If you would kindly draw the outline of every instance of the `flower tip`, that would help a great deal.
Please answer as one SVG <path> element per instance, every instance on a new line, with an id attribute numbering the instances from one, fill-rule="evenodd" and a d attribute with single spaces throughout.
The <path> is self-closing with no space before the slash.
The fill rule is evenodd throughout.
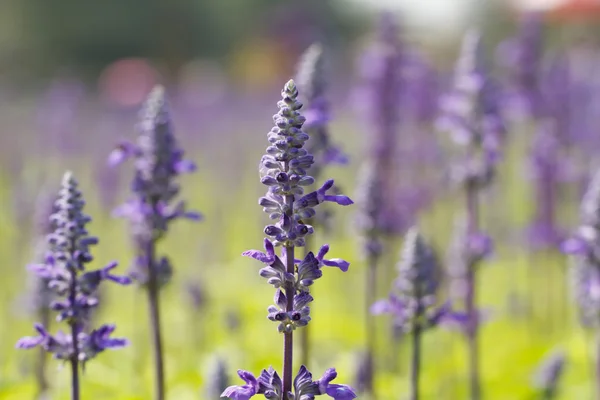
<path id="1" fill-rule="evenodd" d="M 174 167 L 176 172 L 180 174 L 187 173 L 191 173 L 196 171 L 197 167 L 195 163 L 191 161 L 187 160 L 184 160 L 177 162 Z"/>
<path id="2" fill-rule="evenodd" d="M 341 196 L 337 196 L 338 200 L 337 199 L 337 204 L 344 206 L 346 206 L 354 204 L 354 203 L 349 197 L 339 195 Z"/>
<path id="3" fill-rule="evenodd" d="M 121 149 L 117 148 L 117 149 L 112 150 L 107 159 L 107 166 L 112 167 L 119 165 L 125 161 L 126 157 L 125 153 Z"/>

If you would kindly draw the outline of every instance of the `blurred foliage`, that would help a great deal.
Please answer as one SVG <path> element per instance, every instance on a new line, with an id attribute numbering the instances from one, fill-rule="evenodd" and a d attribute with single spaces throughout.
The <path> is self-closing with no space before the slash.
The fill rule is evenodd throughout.
<path id="1" fill-rule="evenodd" d="M 330 0 L 307 0 L 300 2 L 289 0 L 237 0 L 215 1 L 177 0 L 105 0 L 100 2 L 87 0 L 64 0 L 57 2 L 42 0 L 9 0 L 1 6 L 7 21 L 19 20 L 10 37 L 20 43 L 21 51 L 33 73 L 44 75 L 68 65 L 85 76 L 95 76 L 106 64 L 123 57 L 149 57 L 167 74 L 175 74 L 183 63 L 197 57 L 223 58 L 242 42 L 253 37 L 266 37 L 286 43 L 290 52 L 300 52 L 314 40 L 323 39 L 335 43 L 352 38 L 360 26 L 353 15 L 342 9 L 342 2 L 335 3 Z M 12 64 L 12 69 L 24 66 Z"/>

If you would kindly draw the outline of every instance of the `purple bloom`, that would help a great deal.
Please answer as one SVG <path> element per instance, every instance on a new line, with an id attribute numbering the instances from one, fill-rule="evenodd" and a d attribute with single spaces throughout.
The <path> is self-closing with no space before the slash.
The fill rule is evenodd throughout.
<path id="1" fill-rule="evenodd" d="M 185 201 L 175 201 L 181 189 L 176 180 L 181 174 L 193 172 L 196 168 L 194 163 L 184 159 L 184 152 L 174 136 L 169 107 L 163 87 L 157 86 L 150 93 L 143 107 L 138 125 L 139 136 L 136 144 L 122 142 L 109 156 L 109 164 L 116 165 L 129 158 L 134 160 L 135 174 L 131 187 L 133 194 L 132 198 L 116 210 L 115 215 L 128 218 L 137 253 L 129 275 L 148 290 L 148 294 L 155 361 L 156 398 L 164 398 L 164 372 L 162 352 L 162 335 L 160 330 L 159 297 L 159 289 L 170 280 L 172 273 L 172 265 L 167 257 L 159 257 L 156 253 L 157 242 L 164 237 L 171 223 L 176 219 L 201 220 L 201 215 L 186 208 Z"/>
<path id="2" fill-rule="evenodd" d="M 520 23 L 520 28 L 516 36 L 502 43 L 498 50 L 499 59 L 504 62 L 504 66 L 509 74 L 509 82 L 511 89 L 508 99 L 512 110 L 521 115 L 528 115 L 537 116 L 541 112 L 540 85 L 539 79 L 541 67 L 543 45 L 542 30 L 542 14 L 530 12 L 524 15 Z"/>
<path id="3" fill-rule="evenodd" d="M 320 394 L 326 394 L 336 400 L 350 400 L 356 398 L 357 396 L 352 388 L 347 385 L 333 384 L 329 383 L 334 380 L 337 376 L 337 371 L 333 368 L 329 368 L 317 382 Z"/>
<path id="4" fill-rule="evenodd" d="M 571 254 L 572 265 L 570 269 L 575 299 L 579 307 L 580 320 L 585 327 L 600 327 L 600 261 L 600 205 L 600 172 L 596 172 L 581 203 L 580 210 L 580 225 L 573 237 L 562 243 L 562 251 Z"/>
<path id="5" fill-rule="evenodd" d="M 310 140 L 307 145 L 307 151 L 316 158 L 316 162 L 311 171 L 315 178 L 320 177 L 322 167 L 331 163 L 346 164 L 348 159 L 339 148 L 332 144 L 327 124 L 331 118 L 329 112 L 329 104 L 325 96 L 327 88 L 324 53 L 322 46 L 318 44 L 313 44 L 304 53 L 298 65 L 297 81 L 300 92 L 305 96 L 307 108 L 304 115 L 306 119 L 304 128 L 310 136 Z"/>
<path id="6" fill-rule="evenodd" d="M 183 158 L 184 152 L 179 146 L 173 133 L 170 112 L 163 88 L 158 86 L 149 95 L 141 115 L 141 120 L 138 125 L 139 136 L 136 144 L 123 140 L 109 156 L 109 165 L 117 165 L 130 158 L 134 160 L 136 172 L 131 186 L 135 196 L 114 211 L 114 216 L 128 218 L 132 228 L 132 234 L 139 247 L 143 247 L 146 242 L 156 240 L 164 235 L 170 222 L 181 218 L 196 221 L 202 219 L 199 213 L 188 211 L 184 201 L 173 203 L 180 190 L 179 186 L 175 181 L 178 175 L 195 171 L 195 164 Z"/>
<path id="7" fill-rule="evenodd" d="M 415 329 L 423 330 L 432 326 L 440 318 L 434 318 L 438 313 L 440 307 L 436 306 L 436 293 L 439 286 L 439 267 L 436 255 L 415 228 L 411 228 L 406 235 L 401 260 L 398 265 L 399 274 L 392 291 L 387 299 L 378 301 L 372 305 L 370 310 L 374 314 L 391 314 L 394 318 L 395 325 L 409 332 Z"/>
<path id="8" fill-rule="evenodd" d="M 84 326 L 89 325 L 89 311 L 98 305 L 96 294 L 100 281 L 108 280 L 124 285 L 131 283 L 129 278 L 113 275 L 110 271 L 117 267 L 115 262 L 100 270 L 94 271 L 85 271 L 85 266 L 93 260 L 89 247 L 98 243 L 98 239 L 89 235 L 86 226 L 92 219 L 83 213 L 85 203 L 76 181 L 68 171 L 63 178 L 62 187 L 55 205 L 55 212 L 50 218 L 54 231 L 47 236 L 49 251 L 45 263 L 30 266 L 30 269 L 47 282 L 49 289 L 54 292 L 55 298 L 49 305 L 49 309 L 60 312 L 56 321 L 67 321 L 71 331 L 69 335 L 60 332 L 53 336 L 49 334 L 43 324 L 36 324 L 35 328 L 39 335 L 35 337 L 25 337 L 18 341 L 17 348 L 27 349 L 40 346 L 46 351 L 53 354 L 55 358 L 71 362 L 71 367 L 73 384 L 72 395 L 74 399 L 79 398 L 79 367 L 105 349 L 125 346 L 127 342 L 123 339 L 113 339 L 109 336 L 115 329 L 114 325 L 105 325 L 89 334 L 84 331 Z"/>
<path id="9" fill-rule="evenodd" d="M 377 25 L 376 40 L 360 60 L 359 73 L 362 78 L 357 97 L 360 101 L 360 108 L 365 117 L 367 131 L 372 132 L 369 138 L 367 152 L 368 173 L 361 176 L 359 187 L 361 204 L 359 228 L 369 237 L 370 233 L 362 226 L 367 224 L 375 226 L 379 232 L 387 234 L 401 232 L 406 228 L 405 216 L 396 205 L 397 188 L 395 184 L 398 178 L 395 172 L 397 168 L 396 160 L 399 138 L 401 104 L 405 82 L 403 75 L 403 69 L 406 61 L 404 47 L 399 38 L 400 30 L 395 20 L 396 16 L 390 13 L 382 13 Z M 365 246 L 368 251 L 371 247 L 371 240 L 365 240 Z M 370 190 L 371 184 L 377 184 L 377 190 Z M 379 203 L 379 207 L 369 207 L 374 203 Z"/>
<path id="10" fill-rule="evenodd" d="M 323 186 L 314 192 L 304 195 L 304 187 L 312 185 L 315 180 L 306 173 L 314 161 L 313 156 L 304 148 L 309 136 L 302 130 L 306 119 L 299 112 L 303 105 L 298 100 L 299 93 L 293 80 L 289 80 L 282 91 L 282 100 L 278 102 L 279 112 L 273 116 L 274 126 L 268 134 L 269 146 L 259 165 L 261 183 L 268 187 L 266 195 L 259 199 L 259 204 L 274 222 L 265 227 L 264 251 L 250 250 L 241 254 L 255 259 L 266 265 L 259 272 L 275 289 L 274 304 L 268 307 L 268 319 L 278 324 L 278 331 L 284 334 L 284 356 L 283 379 L 279 378 L 274 369 L 263 370 L 258 380 L 243 370 L 240 375 L 247 385 L 228 387 L 222 395 L 237 399 L 248 399 L 257 394 L 264 394 L 267 399 L 296 399 L 309 400 L 320 394 L 316 383 L 312 382 L 312 375 L 303 366 L 292 384 L 293 346 L 293 331 L 308 324 L 311 319 L 309 304 L 314 300 L 307 290 L 322 274 L 319 266 L 326 265 L 339 267 L 343 271 L 348 270 L 348 263 L 340 259 L 324 260 L 329 247 L 324 245 L 316 258 L 312 252 L 308 252 L 303 260 L 295 259 L 295 248 L 304 246 L 306 238 L 314 233 L 314 228 L 302 220 L 316 215 L 315 207 L 324 202 L 332 202 L 342 205 L 349 205 L 353 203 L 347 196 L 327 193 L 333 188 L 334 180 L 327 180 Z M 282 247 L 281 255 L 276 254 L 275 247 Z"/>
<path id="11" fill-rule="evenodd" d="M 341 271 L 346 272 L 349 267 L 349 262 L 339 258 L 334 258 L 328 260 L 324 259 L 325 255 L 329 252 L 329 245 L 326 244 L 322 246 L 317 255 L 316 258 L 319 262 L 320 266 L 324 265 L 327 266 L 336 267 L 340 269 Z"/>
<path id="12" fill-rule="evenodd" d="M 221 395 L 221 397 L 227 397 L 233 400 L 247 400 L 254 396 L 258 391 L 259 387 L 258 382 L 254 376 L 250 372 L 242 370 L 238 370 L 238 376 L 247 383 L 242 386 L 231 386 L 225 389 Z"/>
<path id="13" fill-rule="evenodd" d="M 502 144 L 506 130 L 501 112 L 499 91 L 495 83 L 490 77 L 485 67 L 482 52 L 481 39 L 478 33 L 471 31 L 464 38 L 461 51 L 461 55 L 457 63 L 454 86 L 454 91 L 443 99 L 442 104 L 443 115 L 438 122 L 440 127 L 449 131 L 453 140 L 459 145 L 473 149 L 470 157 L 455 167 L 453 172 L 455 178 L 466 185 L 474 185 L 480 187 L 489 185 L 495 174 L 495 165 L 499 160 Z"/>

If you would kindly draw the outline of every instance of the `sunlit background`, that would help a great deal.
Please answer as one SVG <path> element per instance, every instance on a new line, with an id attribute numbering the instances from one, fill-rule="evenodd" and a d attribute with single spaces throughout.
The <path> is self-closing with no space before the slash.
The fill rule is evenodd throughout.
<path id="1" fill-rule="evenodd" d="M 350 156 L 348 165 L 327 167 L 321 179 L 332 177 L 344 193 L 352 197 L 359 191 L 357 177 L 375 128 L 364 115 L 365 102 L 361 95 L 361 57 L 377 39 L 378 17 L 382 11 L 393 11 L 405 51 L 419 55 L 435 76 L 432 98 L 439 99 L 451 89 L 453 71 L 463 35 L 472 27 L 481 31 L 488 65 L 500 85 L 511 86 L 502 44 L 519 33 L 521 17 L 530 11 L 543 12 L 544 61 L 561 54 L 570 57 L 578 87 L 589 88 L 587 100 L 576 104 L 557 93 L 555 100 L 574 113 L 568 129 L 586 130 L 585 140 L 572 144 L 569 160 L 558 159 L 580 175 L 562 180 L 556 196 L 555 224 L 563 237 L 577 226 L 580 197 L 600 151 L 599 65 L 600 0 L 233 0 L 211 1 L 175 0 L 111 0 L 95 1 L 1 0 L 0 5 L 0 162 L 0 400 L 40 399 L 35 372 L 37 354 L 13 348 L 19 337 L 33 334 L 32 324 L 38 318 L 31 306 L 31 278 L 25 267 L 34 260 L 39 239 L 39 198 L 57 190 L 63 171 L 72 169 L 82 185 L 93 221 L 90 230 L 101 239 L 94 253 L 98 265 L 117 259 L 124 274 L 133 256 L 126 222 L 112 217 L 110 212 L 127 198 L 132 168 L 108 168 L 106 159 L 120 139 L 134 139 L 138 110 L 154 85 L 163 83 L 169 96 L 177 136 L 188 157 L 198 163 L 198 173 L 183 177 L 181 197 L 206 217 L 201 223 L 177 222 L 160 248 L 172 257 L 175 272 L 171 283 L 162 292 L 168 399 L 217 399 L 214 389 L 217 361 L 223 361 L 232 384 L 242 384 L 235 372 L 239 367 L 256 373 L 270 365 L 281 368 L 281 338 L 265 309 L 272 303 L 273 289 L 258 276 L 259 264 L 239 256 L 244 250 L 261 248 L 266 217 L 256 201 L 266 190 L 259 180 L 258 166 L 283 84 L 296 74 L 298 58 L 312 43 L 321 42 L 327 54 L 332 139 Z M 567 359 L 556 399 L 585 400 L 596 398 L 594 332 L 580 328 L 568 288 L 568 259 L 554 246 L 539 250 L 525 239 L 540 204 L 529 169 L 535 124 L 510 115 L 506 153 L 496 182 L 483 201 L 483 225 L 495 241 L 495 253 L 480 270 L 480 306 L 490 314 L 481 331 L 481 375 L 485 400 L 526 400 L 539 398 L 533 380 L 537 366 L 553 349 L 564 349 Z M 364 253 L 355 223 L 356 207 L 336 209 L 330 230 L 317 232 L 315 243 L 330 243 L 333 256 L 350 260 L 349 272 L 328 270 L 315 287 L 311 329 L 314 350 L 309 365 L 316 375 L 335 365 L 341 382 L 355 385 L 364 346 Z M 104 353 L 86 367 L 82 385 L 83 399 L 142 400 L 152 399 L 152 374 L 146 303 L 141 288 L 109 288 L 101 293 L 101 306 L 93 321 L 117 323 L 117 334 L 132 341 L 127 349 Z M 468 400 L 465 344 L 460 332 L 441 327 L 425 335 L 421 399 Z M 420 228 L 444 258 L 453 236 L 454 219 L 462 208 L 462 195 L 442 178 L 441 155 L 425 163 L 438 174 L 413 176 L 416 167 L 399 173 L 410 198 L 412 185 L 425 183 L 431 195 L 426 206 L 415 211 Z M 398 399 L 408 394 L 410 344 L 392 329 L 389 316 L 377 317 L 376 375 L 377 400 Z M 380 269 L 378 296 L 385 297 L 396 272 L 401 236 L 393 235 L 386 240 L 386 253 Z M 48 362 L 49 399 L 68 399 L 69 369 L 54 360 Z M 437 141 L 442 135 L 435 123 L 439 110 L 435 100 L 421 129 L 423 140 Z M 416 135 L 398 128 L 399 143 L 409 143 Z"/>

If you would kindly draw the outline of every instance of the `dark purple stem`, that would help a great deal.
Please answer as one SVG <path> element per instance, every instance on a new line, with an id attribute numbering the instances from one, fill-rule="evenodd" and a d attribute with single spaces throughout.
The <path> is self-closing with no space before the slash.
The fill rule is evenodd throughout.
<path id="1" fill-rule="evenodd" d="M 374 373 L 374 366 L 375 336 L 375 322 L 373 316 L 370 311 L 371 307 L 376 301 L 377 277 L 377 267 L 379 260 L 379 256 L 374 254 L 370 254 L 367 261 L 368 264 L 366 272 L 366 301 L 365 308 L 366 338 L 366 347 L 365 380 L 364 384 L 366 393 L 371 394 L 371 398 L 376 399 L 375 394 L 373 381 Z"/>
<path id="2" fill-rule="evenodd" d="M 470 386 L 471 400 L 480 400 L 481 396 L 481 391 L 479 373 L 478 324 L 478 312 L 476 306 L 476 280 L 475 271 L 476 265 L 469 265 L 467 271 L 466 282 L 467 286 L 466 297 L 466 310 L 468 317 L 467 333 L 468 347 L 469 382 Z M 478 233 L 479 227 L 479 217 L 478 188 L 472 184 L 467 184 L 467 199 L 468 237 Z"/>
<path id="3" fill-rule="evenodd" d="M 420 397 L 419 392 L 419 384 L 421 360 L 421 328 L 420 321 L 422 317 L 421 307 L 418 304 L 419 310 L 416 312 L 419 317 L 416 322 L 412 332 L 412 349 L 411 372 L 411 385 L 410 400 L 419 400 Z M 419 298 L 419 294 L 416 292 L 416 297 Z M 417 286 L 417 290 L 418 292 L 418 284 Z"/>
<path id="4" fill-rule="evenodd" d="M 71 396 L 71 400 L 79 400 L 80 398 L 79 364 L 79 350 L 78 341 L 79 323 L 75 317 L 74 320 L 70 323 L 71 327 L 71 333 L 73 352 L 70 361 L 72 375 Z M 75 268 L 71 268 L 71 278 L 69 296 L 69 300 L 71 307 L 75 307 L 77 290 L 77 273 Z M 72 248 L 75 248 L 74 243 Z"/>
<path id="5" fill-rule="evenodd" d="M 147 290 L 150 319 L 150 326 L 152 338 L 152 346 L 154 354 L 154 360 L 155 378 L 154 376 L 155 389 L 154 398 L 157 400 L 164 400 L 165 396 L 163 352 L 161 330 L 160 314 L 159 293 L 158 283 L 155 266 L 155 241 L 152 239 L 147 241 L 144 251 L 148 264 L 148 286 Z"/>
<path id="6" fill-rule="evenodd" d="M 284 349 L 283 372 L 283 393 L 287 394 L 287 393 L 292 391 L 293 371 L 293 332 L 288 332 L 284 334 Z M 295 272 L 294 256 L 295 258 L 294 246 L 285 246 L 286 266 L 287 273 L 294 274 Z M 293 302 L 295 293 L 294 282 L 286 282 L 285 288 L 285 292 L 287 299 L 287 312 L 293 310 Z M 285 200 L 287 208 L 286 213 L 293 221 L 294 195 L 286 195 Z M 289 172 L 289 166 L 287 162 L 285 164 L 285 171 Z"/>

